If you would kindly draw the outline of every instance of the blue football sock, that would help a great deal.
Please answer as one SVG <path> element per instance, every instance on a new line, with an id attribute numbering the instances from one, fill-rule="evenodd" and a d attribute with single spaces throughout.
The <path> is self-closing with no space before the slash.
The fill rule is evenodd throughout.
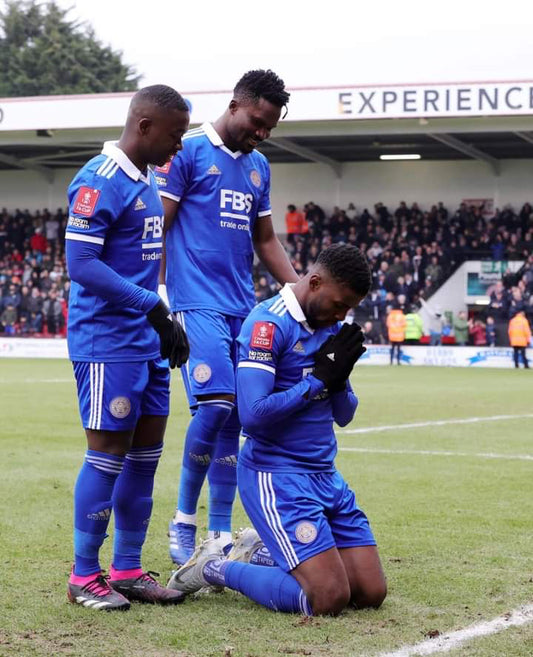
<path id="1" fill-rule="evenodd" d="M 87 450 L 84 461 L 77 479 L 74 492 L 74 574 L 81 576 L 88 576 L 101 570 L 98 556 L 100 548 L 105 538 L 112 508 L 112 495 L 116 480 L 122 469 L 124 461 L 123 457 L 92 450 Z"/>
<path id="2" fill-rule="evenodd" d="M 231 521 L 232 509 L 237 487 L 237 460 L 239 449 L 239 439 L 241 427 L 236 407 L 217 436 L 213 457 L 208 471 L 209 489 L 209 514 L 208 529 L 217 532 L 231 532 Z"/>
<path id="3" fill-rule="evenodd" d="M 153 446 L 147 447 L 132 448 L 126 455 L 123 470 L 118 479 L 115 486 L 112 499 L 115 516 L 115 525 L 113 566 L 118 570 L 127 570 L 141 567 L 141 553 L 151 516 L 153 501 L 152 497 L 155 474 L 163 448 L 163 442 Z"/>
<path id="4" fill-rule="evenodd" d="M 212 400 L 201 402 L 188 427 L 185 443 L 180 480 L 177 509 L 185 514 L 192 515 L 196 513 L 198 499 L 213 453 L 218 432 L 224 425 L 234 407 L 233 403 L 223 400 Z"/>
<path id="5" fill-rule="evenodd" d="M 207 562 L 203 570 L 204 578 L 211 584 L 222 585 L 239 592 L 258 603 L 272 610 L 291 613 L 300 613 L 312 617 L 312 609 L 302 588 L 295 578 L 278 567 L 266 567 L 220 559 Z"/>

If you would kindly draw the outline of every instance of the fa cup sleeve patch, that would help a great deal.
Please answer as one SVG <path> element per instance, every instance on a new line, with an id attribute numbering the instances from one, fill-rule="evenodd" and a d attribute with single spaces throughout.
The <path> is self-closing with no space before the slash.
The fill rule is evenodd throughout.
<path id="1" fill-rule="evenodd" d="M 155 171 L 167 174 L 169 173 L 171 164 L 172 158 L 171 159 L 161 166 L 157 166 L 155 167 Z"/>
<path id="2" fill-rule="evenodd" d="M 76 214 L 80 214 L 84 216 L 92 216 L 101 191 L 83 186 L 79 190 L 74 205 L 73 212 Z"/>
<path id="3" fill-rule="evenodd" d="M 275 325 L 269 322 L 260 321 L 254 323 L 254 324 L 250 346 L 256 348 L 268 350 L 272 350 Z"/>

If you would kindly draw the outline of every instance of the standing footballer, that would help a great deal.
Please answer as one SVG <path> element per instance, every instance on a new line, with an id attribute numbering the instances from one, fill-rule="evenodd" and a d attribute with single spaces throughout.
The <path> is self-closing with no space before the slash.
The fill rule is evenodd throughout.
<path id="1" fill-rule="evenodd" d="M 271 70 L 252 70 L 239 79 L 227 109 L 218 120 L 192 130 L 184 137 L 183 150 L 167 164 L 156 172 L 165 211 L 166 278 L 164 263 L 162 267 L 162 281 L 166 280 L 171 310 L 177 312 L 191 344 L 191 355 L 183 376 L 193 415 L 186 436 L 176 513 L 169 526 L 171 559 L 177 564 L 183 564 L 191 555 L 195 546 L 197 501 L 207 472 L 210 486 L 208 535 L 218 538 L 223 548 L 231 544 L 231 514 L 236 488 L 236 469 L 240 424 L 235 406 L 235 370 L 237 354 L 236 340 L 243 320 L 255 304 L 252 270 L 254 251 L 270 272 L 281 283 L 297 281 L 298 277 L 273 230 L 270 201 L 270 170 L 266 158 L 255 149 L 277 125 L 289 97 L 282 80 Z"/>
<path id="2" fill-rule="evenodd" d="M 141 552 L 151 514 L 154 476 L 163 446 L 163 437 L 169 410 L 169 366 L 181 366 L 188 358 L 187 337 L 156 292 L 162 248 L 163 211 L 155 180 L 147 164 L 162 164 L 181 149 L 181 140 L 189 125 L 189 109 L 180 94 L 168 86 L 154 85 L 137 91 L 130 104 L 126 125 L 118 143 L 107 142 L 101 153 L 86 164 L 76 175 L 68 190 L 70 213 L 66 234 L 66 255 L 72 286 L 69 302 L 68 345 L 77 384 L 81 419 L 86 433 L 88 448 L 74 490 L 74 564 L 68 585 L 69 601 L 98 610 L 128 609 L 132 600 L 163 604 L 179 604 L 183 596 L 160 585 L 141 565 Z M 104 578 L 98 557 L 112 512 L 115 524 L 113 558 L 109 576 Z"/>

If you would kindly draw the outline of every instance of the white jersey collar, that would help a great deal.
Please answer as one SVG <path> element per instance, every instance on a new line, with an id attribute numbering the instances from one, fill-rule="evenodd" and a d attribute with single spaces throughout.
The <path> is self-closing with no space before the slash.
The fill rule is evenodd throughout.
<path id="1" fill-rule="evenodd" d="M 213 145 L 220 148 L 234 159 L 236 159 L 242 155 L 241 151 L 232 152 L 224 143 L 212 124 L 207 122 L 202 125 L 202 128 L 209 139 Z"/>
<path id="2" fill-rule="evenodd" d="M 131 161 L 124 152 L 117 145 L 119 141 L 108 141 L 103 144 L 102 154 L 112 158 L 129 177 L 136 181 L 141 180 L 150 186 L 150 178 L 142 173 Z"/>
<path id="3" fill-rule="evenodd" d="M 305 315 L 292 289 L 293 284 L 287 283 L 280 291 L 280 295 L 284 301 L 290 315 L 306 329 L 309 333 L 313 334 L 314 330 L 309 325 Z"/>

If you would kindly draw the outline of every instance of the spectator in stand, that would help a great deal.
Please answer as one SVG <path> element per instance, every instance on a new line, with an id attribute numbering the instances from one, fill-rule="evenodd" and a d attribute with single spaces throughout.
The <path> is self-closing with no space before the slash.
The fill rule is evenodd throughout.
<path id="1" fill-rule="evenodd" d="M 401 346 L 405 338 L 406 320 L 403 312 L 399 307 L 397 303 L 388 314 L 386 322 L 388 334 L 388 338 L 391 345 L 390 354 L 390 364 L 393 365 L 394 355 L 396 353 L 397 364 L 400 365 L 401 351 Z"/>
<path id="2" fill-rule="evenodd" d="M 20 303 L 18 309 L 18 318 L 21 319 L 24 317 L 28 319 L 30 315 L 30 310 L 31 300 L 30 291 L 27 285 L 23 285 L 21 289 L 20 296 Z"/>
<path id="3" fill-rule="evenodd" d="M 261 275 L 258 280 L 255 287 L 255 292 L 256 300 L 258 303 L 269 298 L 273 295 L 273 291 L 269 285 L 267 279 L 265 275 Z"/>
<path id="4" fill-rule="evenodd" d="M 467 314 L 466 311 L 460 311 L 457 316 L 453 316 L 452 323 L 453 329 L 454 331 L 455 341 L 458 346 L 465 346 L 468 342 L 468 335 L 469 335 Z"/>
<path id="5" fill-rule="evenodd" d="M 442 310 L 440 305 L 434 306 L 421 297 L 420 299 L 421 303 L 429 318 L 429 324 L 430 346 L 437 346 L 442 344 L 442 333 L 444 318 L 443 320 Z"/>
<path id="6" fill-rule="evenodd" d="M 511 289 L 511 295 L 509 303 L 509 318 L 513 318 L 518 312 L 525 312 L 526 306 L 522 296 L 522 290 L 517 286 Z"/>
<path id="7" fill-rule="evenodd" d="M 309 225 L 303 213 L 298 210 L 295 205 L 291 204 L 287 206 L 287 212 L 285 216 L 287 239 L 289 243 L 294 243 L 296 235 L 305 235 L 309 230 Z"/>
<path id="8" fill-rule="evenodd" d="M 364 326 L 365 344 L 382 344 L 382 337 L 379 328 L 375 327 L 372 321 L 365 321 Z"/>
<path id="9" fill-rule="evenodd" d="M 510 343 L 513 349 L 513 353 L 515 368 L 519 368 L 520 357 L 521 358 L 525 368 L 528 369 L 529 365 L 526 354 L 526 348 L 530 345 L 532 336 L 530 327 L 525 315 L 524 311 L 520 310 L 510 319 L 508 330 Z"/>
<path id="10" fill-rule="evenodd" d="M 405 329 L 405 344 L 410 345 L 419 344 L 424 332 L 422 319 L 418 313 L 418 307 L 415 305 L 411 305 L 410 312 L 405 315 L 406 328 Z"/>
<path id="11" fill-rule="evenodd" d="M 501 280 L 495 284 L 495 288 L 490 295 L 490 300 L 488 310 L 495 320 L 496 342 L 496 346 L 503 346 L 508 344 L 507 337 L 507 325 L 509 317 L 509 297 L 508 293 Z"/>
<path id="12" fill-rule="evenodd" d="M 486 319 L 486 340 L 487 346 L 494 347 L 496 344 L 496 335 L 494 318 L 490 314 Z"/>
<path id="13" fill-rule="evenodd" d="M 346 216 L 350 222 L 351 223 L 353 224 L 357 217 L 357 212 L 353 202 L 350 202 L 346 210 Z"/>
<path id="14" fill-rule="evenodd" d="M 61 303 L 57 297 L 57 292 L 51 290 L 48 296 L 43 303 L 43 315 L 45 319 L 48 333 L 51 335 L 55 335 L 59 333 L 63 327 L 63 309 Z"/>
<path id="15" fill-rule="evenodd" d="M 306 204 L 305 209 L 305 217 L 308 223 L 308 224 L 312 224 L 320 229 L 321 229 L 324 224 L 326 216 L 322 208 L 311 201 Z"/>
<path id="16" fill-rule="evenodd" d="M 405 289 L 405 295 L 410 302 L 414 301 L 418 294 L 418 287 L 413 278 L 412 273 L 406 273 L 404 285 Z"/>
<path id="17" fill-rule="evenodd" d="M 439 259 L 437 255 L 432 255 L 429 263 L 426 267 L 425 272 L 427 277 L 431 277 L 434 287 L 438 287 L 442 279 L 443 273 L 443 269 L 439 263 Z"/>
<path id="18" fill-rule="evenodd" d="M 32 250 L 40 252 L 42 254 L 44 254 L 48 246 L 47 238 L 42 234 L 42 228 L 37 227 L 34 234 L 30 240 L 30 245 Z"/>
<path id="19" fill-rule="evenodd" d="M 14 336 L 16 333 L 17 311 L 13 305 L 14 304 L 8 303 L 5 308 L 0 317 L 0 323 L 2 324 L 4 333 L 9 336 Z"/>
<path id="20" fill-rule="evenodd" d="M 478 318 L 474 320 L 470 319 L 468 322 L 469 328 L 469 332 L 474 346 L 486 346 L 487 342 L 486 337 L 486 327 L 482 320 Z"/>
<path id="21" fill-rule="evenodd" d="M 8 293 L 3 299 L 3 306 L 4 310 L 8 306 L 12 306 L 15 310 L 15 312 L 18 312 L 18 308 L 20 304 L 21 300 L 21 296 L 14 284 L 10 284 L 8 289 Z"/>
<path id="22" fill-rule="evenodd" d="M 30 315 L 29 326 L 29 333 L 32 335 L 37 335 L 42 333 L 43 329 L 43 322 L 42 313 L 36 313 L 32 312 Z"/>

